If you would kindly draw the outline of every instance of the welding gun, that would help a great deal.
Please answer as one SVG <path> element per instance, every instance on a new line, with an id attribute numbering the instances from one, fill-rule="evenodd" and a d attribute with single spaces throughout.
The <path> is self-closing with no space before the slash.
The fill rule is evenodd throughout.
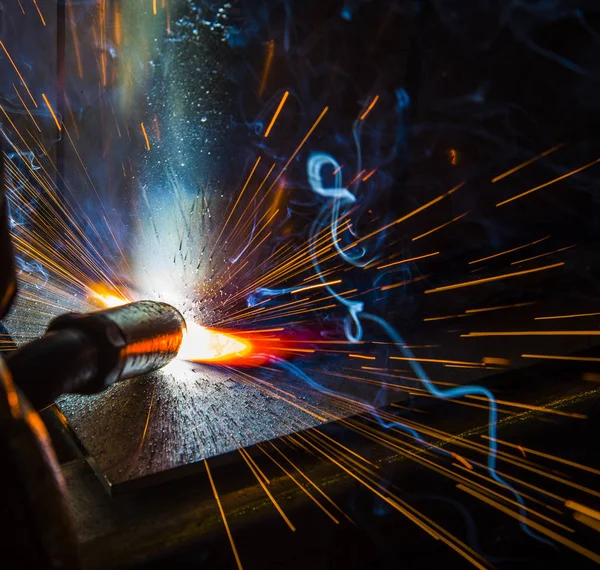
<path id="1" fill-rule="evenodd" d="M 34 409 L 49 405 L 61 394 L 69 392 L 90 393 L 101 391 L 115 382 L 157 370 L 172 360 L 178 353 L 185 330 L 185 321 L 176 309 L 166 304 L 152 301 L 142 301 L 88 314 L 65 314 L 54 319 L 43 336 L 0 359 L 0 519 L 6 523 L 0 537 L 0 560 L 2 567 L 76 570 L 80 568 L 77 535 L 63 477 L 44 423 Z M 7 202 L 4 192 L 3 164 L 4 156 L 0 145 L 0 320 L 4 317 L 11 306 L 17 290 L 14 257 L 10 236 Z"/>
<path id="2" fill-rule="evenodd" d="M 95 393 L 103 390 L 117 381 L 138 376 L 161 368 L 170 362 L 178 353 L 185 329 L 185 322 L 180 312 L 168 304 L 152 301 L 140 301 L 109 309 L 86 314 L 71 313 L 60 316 L 51 321 L 46 333 L 40 338 L 6 355 L 6 364 L 11 373 L 13 380 L 35 408 L 39 409 L 51 404 L 60 395 L 66 393 Z"/>

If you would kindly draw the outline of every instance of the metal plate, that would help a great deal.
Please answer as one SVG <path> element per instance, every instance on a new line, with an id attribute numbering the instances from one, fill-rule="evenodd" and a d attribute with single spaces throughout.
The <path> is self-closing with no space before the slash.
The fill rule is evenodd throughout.
<path id="1" fill-rule="evenodd" d="M 346 416 L 354 411 L 343 400 L 335 401 L 329 396 L 307 388 L 307 384 L 300 379 L 283 374 L 261 371 L 261 375 L 251 370 L 236 373 L 235 378 L 226 369 L 183 362 L 174 362 L 163 371 L 117 384 L 101 394 L 90 396 L 64 395 L 57 403 L 97 472 L 109 487 L 155 482 L 158 476 L 171 478 L 184 473 L 183 468 L 193 468 L 204 459 L 222 455 L 234 450 L 315 426 Z M 372 401 L 375 396 L 373 387 L 357 385 L 354 396 Z M 341 380 L 335 381 L 312 375 L 330 389 L 339 389 Z"/>

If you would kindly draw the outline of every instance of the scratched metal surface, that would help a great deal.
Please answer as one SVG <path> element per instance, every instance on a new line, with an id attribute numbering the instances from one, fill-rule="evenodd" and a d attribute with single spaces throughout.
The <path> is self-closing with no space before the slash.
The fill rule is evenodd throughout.
<path id="1" fill-rule="evenodd" d="M 243 447 L 322 424 L 326 421 L 348 415 L 348 408 L 341 401 L 335 404 L 326 395 L 310 389 L 302 380 L 278 373 L 269 385 L 254 372 L 250 371 L 255 380 L 234 376 L 224 369 L 177 361 L 163 371 L 117 384 L 101 394 L 90 396 L 67 395 L 60 398 L 57 405 L 90 457 L 93 467 L 109 486 L 138 483 L 152 476 L 176 476 L 179 469 L 197 466 L 205 458 L 212 458 Z M 356 391 L 361 398 L 373 399 L 373 388 L 359 386 Z M 341 389 L 341 381 L 328 381 L 315 376 L 332 389 Z"/>

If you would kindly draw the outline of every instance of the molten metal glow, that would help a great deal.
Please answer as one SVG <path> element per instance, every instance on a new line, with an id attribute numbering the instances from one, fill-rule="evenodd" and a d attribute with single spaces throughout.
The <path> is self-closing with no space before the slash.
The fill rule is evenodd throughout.
<path id="1" fill-rule="evenodd" d="M 219 363 L 235 363 L 236 360 L 248 354 L 252 348 L 252 344 L 248 341 L 242 338 L 203 327 L 193 322 L 187 323 L 187 329 L 178 355 L 178 359 L 196 362 Z"/>
<path id="2" fill-rule="evenodd" d="M 207 328 L 187 319 L 185 333 L 177 356 L 177 360 L 187 360 L 191 362 L 203 362 L 223 364 L 243 364 L 245 356 L 249 354 L 253 347 L 252 342 L 236 335 Z M 96 286 L 89 298 L 105 309 L 122 306 L 131 301 L 109 289 L 101 286 Z"/>
<path id="3" fill-rule="evenodd" d="M 186 330 L 177 359 L 195 362 L 230 364 L 240 364 L 244 356 L 249 354 L 253 347 L 251 342 L 239 336 L 207 328 L 188 320 L 186 324 Z M 111 290 L 97 286 L 90 297 L 104 308 L 110 308 L 120 306 L 130 302 L 129 300 L 119 295 L 115 295 Z"/>
<path id="4" fill-rule="evenodd" d="M 95 287 L 90 296 L 92 301 L 98 304 L 103 308 L 111 308 L 120 306 L 129 303 L 130 301 L 122 296 L 116 295 L 107 288 L 99 286 Z"/>

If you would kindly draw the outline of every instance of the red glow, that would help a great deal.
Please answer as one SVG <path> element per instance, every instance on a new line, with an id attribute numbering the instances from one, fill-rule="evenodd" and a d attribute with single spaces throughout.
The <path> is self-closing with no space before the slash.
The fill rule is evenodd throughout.
<path id="1" fill-rule="evenodd" d="M 203 327 L 193 322 L 188 322 L 186 332 L 178 355 L 178 359 L 196 362 L 230 364 L 234 364 L 238 359 L 242 359 L 251 352 L 253 347 L 250 341 L 240 336 Z"/>
<path id="2" fill-rule="evenodd" d="M 255 367 L 279 359 L 294 357 L 310 354 L 315 352 L 308 344 L 298 343 L 298 339 L 289 339 L 280 334 L 284 330 L 280 328 L 257 330 L 221 330 L 204 328 L 194 323 L 192 334 L 185 338 L 178 358 L 194 362 L 227 365 L 237 367 Z"/>
<path id="3" fill-rule="evenodd" d="M 225 365 L 237 367 L 255 367 L 278 359 L 287 359 L 315 353 L 308 339 L 300 339 L 296 334 L 292 339 L 283 328 L 275 328 L 238 330 L 216 329 L 208 328 L 187 319 L 187 328 L 177 359 L 200 363 Z M 132 302 L 121 293 L 97 284 L 91 291 L 90 300 L 104 308 L 110 308 Z"/>

